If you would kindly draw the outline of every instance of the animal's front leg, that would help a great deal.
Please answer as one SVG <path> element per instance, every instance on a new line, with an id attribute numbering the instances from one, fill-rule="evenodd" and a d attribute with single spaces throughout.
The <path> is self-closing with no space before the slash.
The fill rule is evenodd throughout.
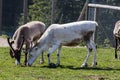
<path id="1" fill-rule="evenodd" d="M 87 67 L 88 65 L 88 59 L 91 53 L 90 51 L 92 50 L 89 48 L 88 49 L 88 53 L 84 63 L 80 66 L 83 67 Z"/>
<path id="2" fill-rule="evenodd" d="M 97 64 L 96 56 L 97 57 L 96 55 L 97 51 L 96 50 L 96 46 L 94 42 L 95 41 L 91 41 L 91 45 L 94 52 L 94 57 L 92 65 L 94 68 Z"/>
<path id="3" fill-rule="evenodd" d="M 44 62 L 44 53 L 42 51 L 41 61 L 40 59 L 40 64 L 43 64 Z"/>
<path id="4" fill-rule="evenodd" d="M 24 64 L 27 65 L 27 55 L 30 48 L 30 42 L 26 42 L 26 46 L 25 53 L 25 59 Z"/>
<path id="5" fill-rule="evenodd" d="M 56 66 L 59 66 L 60 64 L 60 55 L 62 46 L 59 46 L 58 51 L 57 57 L 58 57 Z"/>
<path id="6" fill-rule="evenodd" d="M 17 65 L 21 64 L 20 63 L 16 58 L 15 63 Z"/>
<path id="7" fill-rule="evenodd" d="M 25 52 L 25 59 L 24 63 L 26 66 L 27 62 L 27 54 L 29 53 Z"/>
<path id="8" fill-rule="evenodd" d="M 88 51 L 88 53 L 86 58 L 84 62 L 81 66 L 82 67 L 87 67 L 88 65 L 88 60 L 92 50 L 90 43 L 91 42 L 87 42 L 86 44 Z"/>
<path id="9" fill-rule="evenodd" d="M 49 66 L 55 66 L 55 64 L 51 62 L 51 60 L 50 55 L 60 46 L 56 45 L 53 45 L 48 54 L 48 60 Z"/>
<path id="10" fill-rule="evenodd" d="M 115 39 L 115 44 L 116 42 L 115 49 L 115 54 L 114 52 L 115 56 L 115 58 L 116 60 L 118 56 L 117 55 L 117 51 L 118 41 L 119 40 Z"/>

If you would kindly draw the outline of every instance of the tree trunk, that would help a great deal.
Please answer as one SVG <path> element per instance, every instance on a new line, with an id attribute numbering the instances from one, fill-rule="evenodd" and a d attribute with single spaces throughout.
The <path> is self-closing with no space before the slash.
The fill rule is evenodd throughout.
<path id="1" fill-rule="evenodd" d="M 51 0 L 51 24 L 53 24 L 55 19 L 55 11 L 56 1 L 58 0 Z"/>
<path id="2" fill-rule="evenodd" d="M 88 0 L 86 0 L 86 1 L 81 12 L 80 11 L 80 15 L 77 21 L 79 21 L 83 20 L 83 16 L 87 13 L 85 13 L 87 10 L 88 4 Z"/>
<path id="3" fill-rule="evenodd" d="M 54 21 L 54 16 L 53 18 L 54 14 L 54 0 L 51 0 L 51 25 Z"/>
<path id="4" fill-rule="evenodd" d="M 24 15 L 24 24 L 27 23 L 28 10 L 27 5 L 28 7 L 28 0 L 24 0 L 24 4 L 23 8 L 25 9 L 23 9 Z"/>

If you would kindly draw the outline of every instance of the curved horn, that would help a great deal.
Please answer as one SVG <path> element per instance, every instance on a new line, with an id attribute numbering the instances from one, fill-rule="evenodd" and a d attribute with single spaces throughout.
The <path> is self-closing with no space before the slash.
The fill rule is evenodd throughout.
<path id="1" fill-rule="evenodd" d="M 10 42 L 10 37 L 8 37 L 7 40 L 11 50 L 13 54 L 10 53 L 11 57 L 14 57 L 14 55 L 13 55 L 15 51 L 14 50 L 12 46 L 12 45 L 14 42 L 15 41 Z"/>
<path id="2" fill-rule="evenodd" d="M 23 40 L 22 38 L 22 42 L 20 46 L 19 50 L 21 50 L 24 43 L 24 36 L 22 36 Z"/>

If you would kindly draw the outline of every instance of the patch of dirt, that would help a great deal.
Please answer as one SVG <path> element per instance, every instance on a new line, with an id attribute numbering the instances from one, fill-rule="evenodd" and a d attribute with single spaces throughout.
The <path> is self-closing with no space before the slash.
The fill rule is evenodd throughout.
<path id="1" fill-rule="evenodd" d="M 5 38 L 0 37 L 0 47 L 8 47 L 9 46 L 7 42 L 7 39 Z"/>
<path id="2" fill-rule="evenodd" d="M 108 80 L 110 79 L 103 77 L 105 76 L 96 75 L 93 75 L 89 76 L 84 76 L 85 79 L 89 79 L 98 80 L 104 80 L 108 79 Z"/>

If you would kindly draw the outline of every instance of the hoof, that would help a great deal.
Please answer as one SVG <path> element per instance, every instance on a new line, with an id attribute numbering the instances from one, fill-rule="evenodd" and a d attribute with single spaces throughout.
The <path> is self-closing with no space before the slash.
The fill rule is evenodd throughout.
<path id="1" fill-rule="evenodd" d="M 61 65 L 57 63 L 56 66 L 57 67 Z"/>
<path id="2" fill-rule="evenodd" d="M 27 65 L 27 61 L 25 61 L 24 63 L 25 67 Z"/>
<path id="3" fill-rule="evenodd" d="M 43 64 L 44 62 L 45 61 L 40 61 L 40 64 Z"/>
<path id="4" fill-rule="evenodd" d="M 92 67 L 95 67 L 97 64 L 97 62 L 96 62 L 92 64 Z"/>
<path id="5" fill-rule="evenodd" d="M 118 57 L 114 57 L 114 59 L 118 59 Z"/>
<path id="6" fill-rule="evenodd" d="M 84 63 L 80 66 L 83 68 L 83 67 L 87 67 L 89 65 L 86 63 Z"/>
<path id="7" fill-rule="evenodd" d="M 18 65 L 20 64 L 20 62 L 16 60 L 15 59 L 15 64 Z"/>
<path id="8" fill-rule="evenodd" d="M 49 66 L 53 68 L 56 67 L 56 64 L 52 63 L 50 63 Z"/>
<path id="9" fill-rule="evenodd" d="M 25 59 L 24 63 L 25 67 L 27 65 L 27 61 Z"/>

